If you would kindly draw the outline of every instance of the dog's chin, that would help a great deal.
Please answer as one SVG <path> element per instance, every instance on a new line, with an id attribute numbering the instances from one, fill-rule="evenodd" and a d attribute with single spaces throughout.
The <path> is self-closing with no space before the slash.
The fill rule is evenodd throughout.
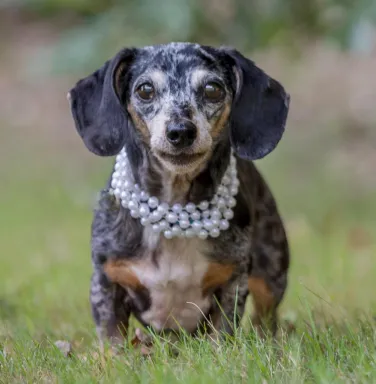
<path id="1" fill-rule="evenodd" d="M 174 154 L 161 151 L 157 151 L 157 156 L 160 161 L 165 168 L 169 171 L 178 174 L 186 174 L 191 173 L 197 171 L 207 158 L 207 152 L 188 154 L 186 153 Z"/>

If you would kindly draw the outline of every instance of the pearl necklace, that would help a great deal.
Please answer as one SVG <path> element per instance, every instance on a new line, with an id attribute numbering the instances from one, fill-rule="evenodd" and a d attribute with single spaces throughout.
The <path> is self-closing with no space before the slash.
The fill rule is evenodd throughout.
<path id="1" fill-rule="evenodd" d="M 111 191 L 120 202 L 123 207 L 130 210 L 130 215 L 134 218 L 139 218 L 142 225 L 152 227 L 153 232 L 158 233 L 163 232 L 164 236 L 168 239 L 175 237 L 183 237 L 190 238 L 197 236 L 201 239 L 205 239 L 209 236 L 215 238 L 219 236 L 220 232 L 229 229 L 229 220 L 233 219 L 234 213 L 232 209 L 236 206 L 236 201 L 235 197 L 238 192 L 239 181 L 237 177 L 236 160 L 231 152 L 230 163 L 214 196 L 210 202 L 204 201 L 197 205 L 190 203 L 186 204 L 184 207 L 180 204 L 174 204 L 170 206 L 166 203 L 160 203 L 158 198 L 149 196 L 147 192 L 141 190 L 138 184 L 135 185 L 130 165 L 124 147 L 117 156 L 111 182 Z"/>

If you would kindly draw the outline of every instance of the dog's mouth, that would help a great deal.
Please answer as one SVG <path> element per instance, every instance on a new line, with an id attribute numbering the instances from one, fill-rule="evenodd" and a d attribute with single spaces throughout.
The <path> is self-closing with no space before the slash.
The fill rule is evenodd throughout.
<path id="1" fill-rule="evenodd" d="M 205 156 L 205 153 L 195 153 L 191 154 L 183 153 L 175 154 L 163 152 L 159 152 L 158 154 L 161 159 L 170 163 L 174 165 L 180 166 L 184 166 L 196 163 L 200 160 Z"/>

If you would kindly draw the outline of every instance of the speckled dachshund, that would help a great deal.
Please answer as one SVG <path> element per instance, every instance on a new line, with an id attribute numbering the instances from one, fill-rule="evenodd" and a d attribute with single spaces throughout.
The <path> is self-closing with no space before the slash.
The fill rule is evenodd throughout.
<path id="1" fill-rule="evenodd" d="M 124 209 L 110 192 L 110 180 L 100 195 L 92 225 L 92 250 L 93 272 L 91 284 L 91 305 L 100 340 L 123 343 L 131 313 L 143 324 L 158 332 L 184 329 L 193 335 L 208 321 L 220 332 L 231 334 L 243 315 L 246 298 L 250 292 L 254 303 L 253 323 L 258 327 L 265 323 L 272 332 L 276 331 L 277 319 L 276 310 L 286 290 L 289 254 L 285 231 L 273 197 L 252 161 L 264 157 L 276 147 L 284 131 L 289 105 L 289 97 L 280 83 L 270 77 L 236 50 L 225 48 L 216 48 L 187 43 L 172 43 L 165 45 L 124 49 L 93 74 L 79 81 L 68 95 L 77 131 L 90 151 L 100 156 L 114 156 L 125 146 L 136 182 L 152 196 L 170 204 L 211 200 L 229 163 L 231 147 L 235 153 L 240 184 L 230 228 L 215 238 L 179 238 L 167 239 L 143 226 Z"/>

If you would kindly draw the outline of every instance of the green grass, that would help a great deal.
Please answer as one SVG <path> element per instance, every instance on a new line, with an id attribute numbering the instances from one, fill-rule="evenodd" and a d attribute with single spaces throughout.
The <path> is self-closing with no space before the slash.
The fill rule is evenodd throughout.
<path id="1" fill-rule="evenodd" d="M 276 195 L 287 224 L 292 252 L 292 261 L 288 292 L 281 308 L 282 328 L 276 341 L 262 341 L 256 337 L 249 326 L 249 309 L 242 328 L 235 337 L 215 348 L 208 340 L 184 338 L 177 344 L 178 356 L 173 355 L 169 342 L 157 339 L 153 357 L 143 357 L 130 348 L 121 356 L 100 361 L 88 300 L 89 282 L 91 270 L 89 236 L 91 215 L 89 202 L 105 179 L 106 162 L 98 159 L 90 160 L 87 168 L 64 163 L 46 165 L 46 155 L 41 161 L 30 156 L 27 169 L 13 169 L 4 176 L 0 205 L 0 239 L 1 255 L 0 282 L 0 382 L 35 382 L 170 383 L 245 383 L 256 382 L 297 383 L 376 382 L 376 328 L 373 316 L 376 312 L 375 280 L 376 274 L 376 229 L 374 225 L 376 202 L 373 194 L 356 190 L 339 175 L 326 174 L 322 164 L 311 165 L 305 170 L 285 153 L 283 148 L 262 163 L 262 168 Z M 72 341 L 74 353 L 71 358 L 66 358 L 53 346 L 56 340 Z"/>
<path id="2" fill-rule="evenodd" d="M 235 383 L 264 382 L 287 383 L 318 382 L 340 382 L 345 380 L 355 382 L 374 382 L 376 365 L 375 344 L 376 340 L 374 329 L 365 323 L 360 323 L 356 328 L 350 327 L 345 328 L 329 327 L 321 331 L 304 327 L 291 336 L 284 335 L 278 342 L 267 341 L 263 342 L 249 334 L 240 334 L 216 348 L 206 341 L 186 339 L 178 343 L 178 358 L 173 355 L 167 342 L 158 341 L 153 357 L 144 357 L 132 351 L 126 351 L 124 356 L 99 360 L 94 348 L 86 347 L 80 348 L 80 353 L 70 358 L 64 358 L 47 340 L 33 341 L 25 335 L 12 343 L 11 351 L 0 357 L 0 361 L 4 366 L 2 375 L 5 382 L 18 381 L 34 383 L 46 381 L 75 382 L 104 382 L 113 383 L 118 382 L 173 383 L 177 382 L 192 383 Z"/>

